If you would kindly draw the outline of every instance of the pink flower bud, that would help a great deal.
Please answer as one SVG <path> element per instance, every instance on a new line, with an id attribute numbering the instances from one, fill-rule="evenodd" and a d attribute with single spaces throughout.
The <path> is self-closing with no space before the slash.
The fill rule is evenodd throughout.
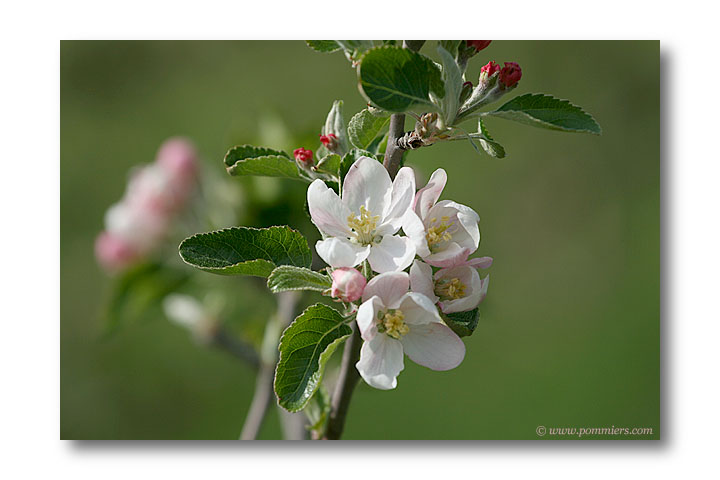
<path id="1" fill-rule="evenodd" d="M 486 48 L 491 42 L 491 40 L 466 40 L 467 46 L 475 48 L 476 51 L 480 51 Z"/>
<path id="2" fill-rule="evenodd" d="M 522 73 L 520 66 L 514 62 L 504 62 L 504 66 L 500 72 L 499 80 L 501 84 L 508 88 L 515 86 L 519 81 L 521 79 Z"/>
<path id="3" fill-rule="evenodd" d="M 320 135 L 320 140 L 323 145 L 329 149 L 331 149 L 335 146 L 337 138 L 338 137 L 334 134 L 330 133 L 331 134 L 324 135 Z"/>
<path id="4" fill-rule="evenodd" d="M 313 155 L 313 151 L 305 149 L 301 147 L 293 151 L 294 157 L 297 163 L 303 168 L 309 168 L 314 166 Z"/>
<path id="5" fill-rule="evenodd" d="M 104 231 L 96 238 L 95 245 L 95 255 L 97 260 L 104 269 L 110 272 L 116 272 L 125 269 L 137 260 L 140 257 L 130 244 L 121 237 L 114 235 L 110 232 Z"/>
<path id="6" fill-rule="evenodd" d="M 331 275 L 333 280 L 331 291 L 331 296 L 346 302 L 352 302 L 361 298 L 367 282 L 365 277 L 356 269 L 348 267 L 334 269 Z"/>
<path id="7" fill-rule="evenodd" d="M 166 140 L 161 146 L 156 157 L 156 162 L 165 170 L 177 181 L 188 181 L 194 179 L 197 173 L 197 165 L 198 161 L 196 151 L 192 143 L 185 139 L 178 137 Z"/>

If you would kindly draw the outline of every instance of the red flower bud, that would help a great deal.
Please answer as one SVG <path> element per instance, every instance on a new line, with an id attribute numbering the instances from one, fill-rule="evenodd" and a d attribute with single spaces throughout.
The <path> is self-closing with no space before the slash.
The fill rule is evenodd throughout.
<path id="1" fill-rule="evenodd" d="M 504 62 L 504 66 L 500 72 L 499 80 L 501 84 L 508 88 L 516 85 L 519 81 L 521 79 L 522 73 L 520 66 L 514 62 Z"/>
<path id="2" fill-rule="evenodd" d="M 490 61 L 490 62 L 481 68 L 481 74 L 485 73 L 488 77 L 491 76 L 497 72 L 500 71 L 500 66 L 493 61 Z"/>
<path id="3" fill-rule="evenodd" d="M 463 83 L 462 88 L 468 88 L 472 89 L 473 85 L 472 82 L 468 81 L 467 81 Z"/>
<path id="4" fill-rule="evenodd" d="M 338 137 L 334 134 L 330 133 L 331 134 L 324 135 L 320 135 L 320 140 L 323 145 L 329 148 L 330 148 L 329 145 L 334 144 L 334 142 L 337 138 Z"/>
<path id="5" fill-rule="evenodd" d="M 466 40 L 467 45 L 471 47 L 475 48 L 476 51 L 480 51 L 486 48 L 491 42 L 491 40 Z"/>
<path id="6" fill-rule="evenodd" d="M 293 152 L 295 160 L 302 166 L 308 167 L 312 167 L 314 165 L 313 158 L 313 153 L 311 150 L 307 150 L 301 147 L 302 148 L 295 149 Z"/>

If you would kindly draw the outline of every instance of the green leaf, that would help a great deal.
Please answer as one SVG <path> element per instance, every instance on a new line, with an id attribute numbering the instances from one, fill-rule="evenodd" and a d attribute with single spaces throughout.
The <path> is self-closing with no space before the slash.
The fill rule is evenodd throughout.
<path id="1" fill-rule="evenodd" d="M 336 154 L 329 154 L 322 158 L 318 163 L 315 169 L 320 172 L 327 173 L 337 176 L 339 169 L 341 161 L 341 157 Z"/>
<path id="2" fill-rule="evenodd" d="M 454 57 L 456 56 L 458 51 L 458 47 L 460 46 L 461 40 L 438 40 L 439 45 L 443 48 Z"/>
<path id="3" fill-rule="evenodd" d="M 324 274 L 310 270 L 306 268 L 284 265 L 274 269 L 268 278 L 267 284 L 270 290 L 274 293 L 293 290 L 301 290 L 324 291 L 332 287 L 332 282 L 331 278 Z"/>
<path id="4" fill-rule="evenodd" d="M 306 240 L 300 233 L 285 226 L 275 226 L 267 228 L 234 227 L 212 232 L 197 234 L 186 239 L 180 244 L 179 253 L 183 260 L 190 265 L 208 272 L 225 275 L 250 275 L 266 277 L 279 265 L 289 265 L 310 268 L 312 256 Z"/>
<path id="5" fill-rule="evenodd" d="M 468 336 L 472 335 L 478 324 L 479 320 L 479 307 L 466 312 L 459 312 L 447 314 L 443 314 L 443 318 L 446 324 L 460 337 Z"/>
<path id="6" fill-rule="evenodd" d="M 306 40 L 307 45 L 314 50 L 323 53 L 331 53 L 340 50 L 341 46 L 337 42 L 333 40 Z"/>
<path id="7" fill-rule="evenodd" d="M 477 138 L 484 151 L 495 158 L 504 158 L 506 154 L 502 145 L 494 141 L 481 119 L 478 119 L 478 132 L 479 136 Z"/>
<path id="8" fill-rule="evenodd" d="M 326 363 L 339 344 L 352 334 L 351 328 L 343 322 L 343 316 L 331 307 L 321 304 L 316 304 L 307 308 L 284 332 L 279 345 L 280 356 L 275 375 L 274 387 L 280 406 L 292 412 L 303 409 L 320 384 Z"/>
<path id="9" fill-rule="evenodd" d="M 385 127 L 389 123 L 390 117 L 389 113 L 373 107 L 368 107 L 354 115 L 349 122 L 347 130 L 350 141 L 354 146 L 361 149 L 368 150 L 378 135 Z"/>
<path id="10" fill-rule="evenodd" d="M 441 103 L 443 116 L 444 116 L 446 125 L 452 125 L 458 112 L 459 106 L 459 98 L 462 90 L 463 82 L 462 74 L 453 56 L 446 49 L 439 45 L 437 51 L 440 56 L 443 68 L 442 77 L 444 84 L 445 95 L 442 99 Z"/>
<path id="11" fill-rule="evenodd" d="M 233 176 L 244 176 L 251 175 L 288 178 L 298 180 L 307 180 L 300 173 L 294 160 L 289 157 L 286 153 L 281 151 L 263 147 L 256 147 L 249 145 L 241 145 L 233 148 L 227 152 L 224 161 L 227 167 L 228 173 Z"/>
<path id="12" fill-rule="evenodd" d="M 594 118 L 579 107 L 572 104 L 568 100 L 563 100 L 544 94 L 525 94 L 509 101 L 494 111 L 484 113 L 484 115 L 500 117 L 529 125 L 552 130 L 571 132 L 580 132 L 601 135 L 601 128 Z"/>
<path id="13" fill-rule="evenodd" d="M 304 411 L 309 421 L 308 429 L 314 433 L 314 438 L 322 438 L 325 433 L 327 420 L 331 410 L 331 398 L 329 392 L 321 383 L 314 395 L 311 398 Z"/>
<path id="14" fill-rule="evenodd" d="M 442 98 L 445 94 L 440 70 L 431 59 L 425 56 L 407 49 L 393 46 L 383 46 L 369 50 L 361 59 L 358 71 L 360 92 L 369 100 L 382 109 L 394 112 L 404 112 L 414 105 L 433 106 L 430 96 L 430 91 Z"/>

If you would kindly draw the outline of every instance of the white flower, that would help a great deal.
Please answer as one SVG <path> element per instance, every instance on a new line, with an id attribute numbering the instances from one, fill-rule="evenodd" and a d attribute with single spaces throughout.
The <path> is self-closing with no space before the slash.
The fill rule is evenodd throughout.
<path id="1" fill-rule="evenodd" d="M 360 359 L 356 366 L 362 377 L 369 385 L 379 389 L 394 389 L 397 384 L 397 376 L 404 368 L 403 353 L 415 362 L 432 369 L 442 371 L 454 368 L 462 362 L 465 354 L 465 346 L 461 339 L 448 327 L 440 319 L 437 309 L 429 298 L 422 294 L 408 291 L 410 277 L 404 272 L 389 272 L 377 276 L 368 282 L 363 295 L 363 302 L 357 313 L 357 323 L 364 341 L 361 351 Z"/>
<path id="2" fill-rule="evenodd" d="M 419 260 L 415 260 L 410 270 L 410 283 L 412 291 L 424 294 L 439 306 L 445 314 L 473 310 L 486 297 L 489 281 L 489 276 L 481 279 L 476 269 L 470 266 L 464 265 L 442 269 L 433 274 L 431 266 Z"/>
<path id="3" fill-rule="evenodd" d="M 438 169 L 432 175 L 427 185 L 417 192 L 412 209 L 408 213 L 403 221 L 403 230 L 412 239 L 418 255 L 431 265 L 439 267 L 449 267 L 460 264 L 466 260 L 468 256 L 477 249 L 480 241 L 480 234 L 478 226 L 479 217 L 473 209 L 449 200 L 437 201 L 447 181 L 446 172 L 442 169 Z"/>
<path id="4" fill-rule="evenodd" d="M 315 180 L 308 189 L 308 206 L 313 222 L 323 235 L 324 239 L 316 243 L 316 249 L 320 257 L 332 267 L 353 267 L 368 259 L 372 269 L 380 273 L 402 270 L 408 267 L 415 256 L 415 248 L 409 238 L 395 235 L 401 227 L 403 218 L 410 208 L 415 190 L 414 172 L 408 167 L 401 168 L 393 183 L 384 167 L 376 160 L 361 156 L 351 167 L 345 178 L 341 198 L 321 180 Z"/>
<path id="5" fill-rule="evenodd" d="M 151 209 L 136 208 L 137 206 L 126 201 L 122 201 L 111 206 L 105 214 L 105 222 L 106 230 L 116 237 L 124 240 L 141 255 L 146 255 L 158 245 L 166 235 L 169 221 L 166 215 Z"/>

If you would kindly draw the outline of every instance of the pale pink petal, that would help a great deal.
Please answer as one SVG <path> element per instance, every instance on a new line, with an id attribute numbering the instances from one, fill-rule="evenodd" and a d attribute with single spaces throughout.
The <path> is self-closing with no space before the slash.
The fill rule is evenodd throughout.
<path id="1" fill-rule="evenodd" d="M 370 246 L 363 246 L 353 243 L 346 239 L 336 237 L 332 237 L 317 242 L 315 247 L 318 254 L 327 264 L 335 268 L 342 267 L 353 267 L 361 263 L 368 257 L 370 250 Z"/>
<path id="2" fill-rule="evenodd" d="M 309 187 L 307 193 L 308 208 L 313 222 L 323 235 L 338 237 L 349 237 L 351 232 L 347 224 L 347 219 L 351 212 L 343 204 L 337 194 L 320 179 L 316 179 Z"/>
<path id="3" fill-rule="evenodd" d="M 422 221 L 415 212 L 409 210 L 403 218 L 403 231 L 412 241 L 415 246 L 417 255 L 421 256 L 423 258 L 431 254 L 427 243 L 425 226 Z"/>
<path id="4" fill-rule="evenodd" d="M 441 168 L 433 172 L 426 186 L 419 190 L 415 197 L 412 207 L 421 219 L 425 219 L 430 209 L 435 205 L 441 194 L 447 181 L 447 173 Z"/>
<path id="5" fill-rule="evenodd" d="M 394 339 L 386 335 L 376 335 L 369 341 L 364 342 L 361 349 L 360 359 L 355 366 L 367 384 L 375 388 L 385 390 L 394 389 L 397 385 L 397 377 L 404 367 L 403 354 L 403 347 L 400 341 Z"/>
<path id="6" fill-rule="evenodd" d="M 363 301 L 366 302 L 374 296 L 379 297 L 386 308 L 395 308 L 404 294 L 407 293 L 409 286 L 409 277 L 407 273 L 399 271 L 397 272 L 391 272 L 383 273 L 371 279 L 367 284 L 363 293 Z"/>
<path id="7" fill-rule="evenodd" d="M 381 223 L 385 225 L 389 224 L 394 229 L 388 233 L 395 233 L 402 225 L 403 218 L 408 210 L 410 210 L 415 192 L 415 180 L 414 173 L 410 167 L 402 167 L 399 171 L 392 185 L 392 190 L 391 201 Z"/>
<path id="8" fill-rule="evenodd" d="M 493 262 L 493 258 L 488 256 L 479 257 L 468 260 L 465 263 L 465 265 L 475 268 L 487 269 L 491 266 Z"/>
<path id="9" fill-rule="evenodd" d="M 474 252 L 478 247 L 480 240 L 480 233 L 478 225 L 479 217 L 475 211 L 468 207 L 449 200 L 444 200 L 437 203 L 428 214 L 428 218 L 436 218 L 449 217 L 449 221 L 452 225 L 448 232 L 451 233 L 453 242 L 464 248 L 470 249 L 470 253 Z"/>
<path id="10" fill-rule="evenodd" d="M 448 327 L 441 323 L 431 323 L 424 325 L 411 325 L 409 332 L 400 339 L 405 353 L 414 362 L 434 370 L 441 371 L 453 369 L 461 363 L 465 355 L 465 346 L 461 339 Z"/>
<path id="11" fill-rule="evenodd" d="M 360 330 L 362 338 L 366 341 L 370 341 L 377 333 L 377 325 L 376 318 L 377 312 L 385 308 L 381 299 L 377 296 L 374 296 L 363 302 L 358 309 L 356 317 L 357 324 Z"/>
<path id="12" fill-rule="evenodd" d="M 379 244 L 373 244 L 368 258 L 371 268 L 376 272 L 380 273 L 403 270 L 411 264 L 415 255 L 415 247 L 410 238 L 391 235 L 386 235 Z"/>
<path id="13" fill-rule="evenodd" d="M 412 265 L 409 273 L 410 283 L 410 287 L 413 292 L 421 293 L 430 299 L 434 303 L 438 301 L 438 297 L 434 294 L 434 286 L 432 268 L 427 264 L 419 260 L 415 260 Z"/>
<path id="14" fill-rule="evenodd" d="M 404 320 L 407 325 L 419 325 L 437 322 L 442 322 L 436 307 L 430 298 L 422 294 L 414 292 L 408 292 L 401 300 L 397 308 L 403 312 L 404 316 Z"/>
<path id="15" fill-rule="evenodd" d="M 392 190 L 392 183 L 388 173 L 381 163 L 368 157 L 360 157 L 350 168 L 345 178 L 342 193 L 342 203 L 354 214 L 360 214 L 360 206 L 365 206 L 372 216 L 382 216 L 391 200 Z"/>
<path id="16" fill-rule="evenodd" d="M 462 264 L 471 252 L 470 250 L 462 247 L 455 242 L 451 242 L 446 245 L 445 249 L 436 253 L 434 253 L 422 258 L 425 262 L 433 266 L 446 268 Z"/>

